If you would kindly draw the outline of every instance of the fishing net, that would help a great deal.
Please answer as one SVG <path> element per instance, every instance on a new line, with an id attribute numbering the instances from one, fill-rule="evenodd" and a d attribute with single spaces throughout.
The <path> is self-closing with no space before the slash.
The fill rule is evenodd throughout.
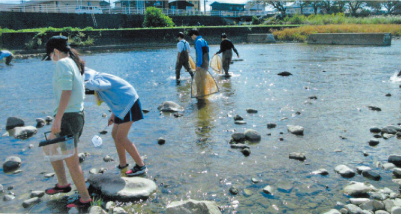
<path id="1" fill-rule="evenodd" d="M 191 70 L 194 71 L 196 70 L 196 65 L 194 61 L 190 55 L 189 56 L 189 60 L 188 58 L 189 62 L 189 65 Z"/>
<path id="2" fill-rule="evenodd" d="M 219 90 L 217 85 L 211 74 L 206 70 L 202 68 L 201 69 L 196 71 L 191 85 L 191 97 L 194 98 L 204 98 L 207 96 L 218 92 Z"/>
<path id="3" fill-rule="evenodd" d="M 210 63 L 210 67 L 218 74 L 222 74 L 223 72 L 222 61 L 219 55 L 214 55 L 211 60 Z"/>

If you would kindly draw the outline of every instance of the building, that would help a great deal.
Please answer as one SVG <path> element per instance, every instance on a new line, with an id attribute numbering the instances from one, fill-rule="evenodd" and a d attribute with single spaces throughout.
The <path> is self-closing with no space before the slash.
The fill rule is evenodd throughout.
<path id="1" fill-rule="evenodd" d="M 200 0 L 190 0 L 192 1 L 186 0 L 188 2 L 194 5 L 194 10 L 197 11 L 201 11 L 201 7 Z"/>
<path id="2" fill-rule="evenodd" d="M 185 1 L 173 1 L 169 3 L 169 9 L 175 10 L 177 9 L 179 10 L 194 11 L 195 9 L 193 4 L 189 2 Z"/>
<path id="3" fill-rule="evenodd" d="M 258 13 L 262 13 L 266 12 L 266 6 L 264 4 L 260 3 L 255 3 L 251 1 L 248 1 L 246 5 L 245 6 L 246 11 L 248 12 L 257 14 Z"/>
<path id="4" fill-rule="evenodd" d="M 53 13 L 57 13 L 61 12 L 68 13 L 72 13 L 80 7 L 87 7 L 87 8 L 100 10 L 101 6 L 101 2 L 104 6 L 104 0 L 63 0 L 59 1 L 53 0 L 32 0 L 14 6 L 14 7 L 10 8 L 11 11 L 20 12 L 34 12 Z"/>
<path id="5" fill-rule="evenodd" d="M 244 11 L 245 9 L 245 4 L 240 4 L 224 3 L 214 2 L 211 4 L 209 5 L 213 8 L 210 10 L 215 11 Z"/>
<path id="6" fill-rule="evenodd" d="M 287 5 L 286 14 L 303 14 L 307 15 L 314 14 L 315 12 L 313 7 L 309 4 L 305 4 L 302 8 L 302 13 L 301 10 L 301 2 L 297 1 L 293 2 L 295 3 L 289 4 Z M 317 9 L 317 14 L 323 13 L 322 12 L 319 6 Z"/>

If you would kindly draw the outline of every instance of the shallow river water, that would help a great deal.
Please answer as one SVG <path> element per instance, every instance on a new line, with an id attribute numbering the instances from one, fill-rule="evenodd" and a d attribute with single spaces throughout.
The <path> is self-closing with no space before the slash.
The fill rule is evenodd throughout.
<path id="1" fill-rule="evenodd" d="M 390 47 L 332 46 L 314 46 L 299 44 L 236 45 L 242 60 L 231 65 L 232 78 L 226 79 L 213 73 L 221 92 L 208 98 L 204 104 L 198 104 L 197 100 L 190 97 L 190 76 L 182 70 L 183 81 L 177 87 L 175 79 L 176 48 L 97 53 L 83 56 L 89 68 L 123 77 L 135 87 L 141 99 L 142 107 L 149 110 L 144 119 L 134 124 L 128 136 L 136 144 L 148 167 L 147 178 L 155 180 L 159 190 L 148 200 L 126 207 L 130 212 L 147 213 L 163 213 L 167 205 L 172 201 L 189 199 L 216 201 L 224 213 L 320 213 L 333 209 L 337 201 L 345 203 L 349 199 L 341 191 L 349 181 L 369 181 L 360 175 L 347 179 L 335 173 L 334 168 L 342 163 L 354 169 L 358 166 L 365 165 L 371 167 L 383 177 L 380 181 L 370 181 L 377 188 L 388 187 L 397 192 L 399 186 L 391 182 L 392 172 L 374 167 L 376 161 L 386 162 L 389 154 L 401 154 L 400 141 L 395 137 L 385 140 L 375 147 L 370 147 L 366 142 L 373 137 L 368 128 L 375 126 L 380 127 L 401 122 L 400 111 L 401 84 L 389 80 L 400 67 L 401 41 L 395 40 Z M 54 65 L 50 62 L 42 62 L 37 58 L 13 61 L 14 66 L 0 65 L 0 117 L 3 134 L 8 116 L 15 116 L 23 119 L 27 125 L 36 125 L 35 119 L 52 115 L 55 104 L 51 82 Z M 66 196 L 44 196 L 39 204 L 25 210 L 20 204 L 28 198 L 30 190 L 43 190 L 57 183 L 56 177 L 45 178 L 42 172 L 53 172 L 50 164 L 44 160 L 42 152 L 37 146 L 51 126 L 44 126 L 29 140 L 18 140 L 8 137 L 0 137 L 1 150 L 0 161 L 13 154 L 22 158 L 22 174 L 6 174 L 0 171 L 0 183 L 6 188 L 12 186 L 17 199 L 8 202 L 0 201 L 0 212 L 25 213 L 61 213 L 69 211 L 65 208 Z M 119 173 L 115 167 L 118 162 L 104 162 L 102 157 L 109 155 L 118 160 L 114 144 L 110 134 L 103 135 L 103 146 L 95 149 L 90 139 L 106 126 L 107 118 L 102 117 L 102 113 L 110 114 L 106 105 L 96 106 L 93 97 L 88 96 L 85 100 L 86 122 L 78 151 L 92 154 L 81 164 L 87 178 L 90 169 L 104 167 L 108 169 L 107 173 Z M 238 150 L 230 148 L 229 141 L 233 132 L 243 132 L 247 129 L 254 129 L 262 135 L 262 141 L 250 145 L 251 155 L 246 157 Z M 171 113 L 161 113 L 156 109 L 163 101 L 174 101 L 185 108 L 184 116 L 176 118 Z M 287 132 L 287 125 L 299 125 L 305 128 L 304 136 L 296 136 Z M 306 154 L 305 162 L 289 159 L 290 152 L 302 152 Z M 324 168 L 330 172 L 328 176 L 310 175 L 311 171 Z M 248 124 L 236 125 L 233 118 L 236 114 L 241 115 Z M 263 188 L 270 184 L 274 189 L 273 195 L 263 194 Z M 232 185 L 240 190 L 239 195 L 233 195 L 228 191 Z M 293 76 L 281 77 L 276 74 L 282 71 L 290 71 Z M 383 110 L 379 112 L 369 110 L 368 105 L 378 106 Z M 258 114 L 247 114 L 246 108 L 258 109 Z M 157 140 L 160 136 L 166 139 L 165 145 L 158 145 Z M 277 128 L 267 129 L 267 123 L 277 123 Z M 218 51 L 218 46 L 210 46 L 211 53 Z M 251 178 L 258 178 L 261 182 L 253 184 Z M 370 154 L 366 158 L 361 151 L 365 151 Z M 34 144 L 35 148 L 29 149 L 28 144 Z M 317 100 L 307 99 L 311 96 L 316 96 Z"/>

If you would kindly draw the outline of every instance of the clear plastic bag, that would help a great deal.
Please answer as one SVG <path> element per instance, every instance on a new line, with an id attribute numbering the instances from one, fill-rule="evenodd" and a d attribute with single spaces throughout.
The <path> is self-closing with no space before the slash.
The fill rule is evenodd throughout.
<path id="1" fill-rule="evenodd" d="M 46 140 L 39 143 L 39 147 L 42 147 L 44 154 L 45 159 L 46 159 L 52 162 L 62 160 L 70 157 L 74 155 L 75 151 L 74 136 L 72 135 L 58 137 L 54 139 L 48 140 L 46 134 L 50 133 L 50 131 L 44 133 L 45 137 Z"/>

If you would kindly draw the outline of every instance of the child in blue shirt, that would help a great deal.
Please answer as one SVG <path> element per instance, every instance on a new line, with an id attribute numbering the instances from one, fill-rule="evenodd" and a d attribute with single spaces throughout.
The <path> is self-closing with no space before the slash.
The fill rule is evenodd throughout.
<path id="1" fill-rule="evenodd" d="M 1 50 L 0 53 L 0 60 L 4 58 L 6 58 L 6 62 L 5 63 L 6 65 L 10 65 L 11 62 L 14 57 L 14 55 L 9 51 L 5 50 Z"/>

